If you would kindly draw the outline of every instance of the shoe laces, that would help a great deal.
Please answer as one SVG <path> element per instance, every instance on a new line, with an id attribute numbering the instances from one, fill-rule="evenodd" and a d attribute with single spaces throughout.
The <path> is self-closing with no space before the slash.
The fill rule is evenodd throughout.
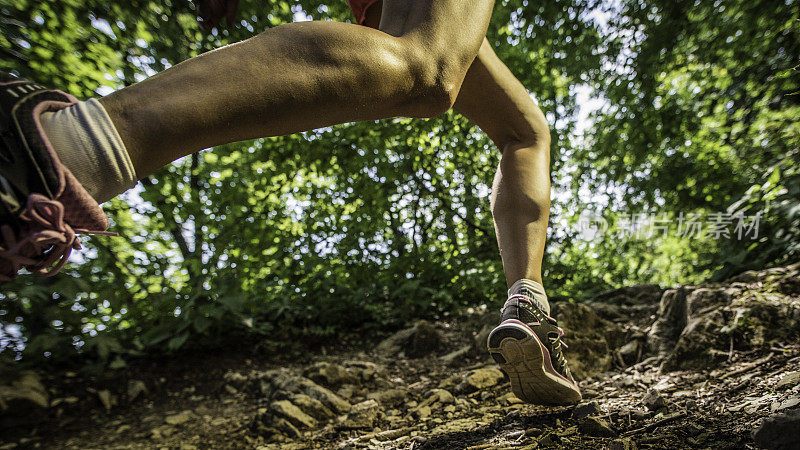
<path id="1" fill-rule="evenodd" d="M 59 201 L 50 199 L 40 194 L 29 195 L 26 207 L 19 217 L 22 230 L 16 234 L 9 225 L 0 226 L 0 263 L 6 267 L 0 270 L 0 282 L 11 281 L 22 267 L 39 274 L 51 276 L 59 272 L 67 261 L 72 251 L 82 249 L 76 234 L 116 235 L 116 233 L 72 227 L 64 220 L 64 205 Z"/>
<path id="2" fill-rule="evenodd" d="M 563 368 L 565 368 L 567 364 L 567 361 L 561 348 L 562 346 L 567 349 L 567 345 L 560 339 L 563 335 L 563 331 L 559 328 L 558 330 L 558 334 L 552 333 L 548 334 L 548 338 L 550 341 L 553 350 L 552 354 L 553 353 L 559 365 Z"/>
<path id="3" fill-rule="evenodd" d="M 548 338 L 557 357 L 562 366 L 566 365 L 567 361 L 563 354 L 562 348 L 569 348 L 567 344 L 562 339 L 564 335 L 564 332 L 562 328 L 558 327 L 556 320 L 543 312 L 542 314 L 549 323 L 556 327 L 557 332 L 548 334 Z M 515 294 L 508 298 L 508 299 L 501 310 L 501 313 L 509 304 L 509 302 L 516 301 L 517 303 L 522 302 L 527 303 L 533 307 L 537 307 L 531 299 L 525 295 Z"/>

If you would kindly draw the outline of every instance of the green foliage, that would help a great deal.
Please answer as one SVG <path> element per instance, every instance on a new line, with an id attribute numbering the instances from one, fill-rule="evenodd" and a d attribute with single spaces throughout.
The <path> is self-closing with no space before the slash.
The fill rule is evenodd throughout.
<path id="1" fill-rule="evenodd" d="M 761 211 L 763 221 L 759 241 L 731 239 L 684 239 L 670 247 L 660 240 L 621 242 L 610 232 L 588 246 L 566 240 L 559 251 L 569 253 L 571 263 L 551 269 L 563 274 L 589 252 L 593 261 L 580 263 L 577 276 L 601 279 L 600 287 L 647 280 L 667 284 L 698 281 L 713 272 L 717 280 L 746 269 L 797 258 L 797 229 L 798 181 L 795 175 L 799 140 L 797 125 L 800 79 L 797 67 L 800 50 L 800 11 L 796 1 L 776 2 L 686 2 L 628 0 L 605 7 L 607 21 L 602 31 L 605 41 L 602 70 L 591 80 L 595 91 L 604 101 L 582 143 L 574 147 L 574 172 L 569 174 L 573 195 L 566 203 L 576 217 L 585 207 L 602 211 L 611 221 L 626 213 L 705 215 L 728 212 L 752 216 Z M 676 273 L 657 261 L 689 268 Z"/>
<path id="2" fill-rule="evenodd" d="M 85 238 L 86 250 L 60 274 L 48 280 L 26 275 L 2 288 L 0 311 L 7 353 L 21 350 L 25 360 L 68 358 L 78 352 L 112 367 L 121 367 L 129 354 L 171 351 L 238 333 L 262 335 L 273 341 L 322 340 L 353 331 L 367 332 L 398 326 L 418 317 L 441 318 L 464 306 L 484 304 L 503 295 L 505 284 L 488 207 L 488 195 L 499 154 L 480 130 L 455 113 L 428 120 L 397 119 L 340 125 L 296 135 L 224 145 L 181 160 L 143 181 L 142 186 L 104 205 L 118 238 Z M 497 3 L 488 37 L 499 55 L 537 99 L 553 127 L 552 159 L 555 195 L 545 277 L 551 296 L 575 297 L 633 282 L 695 282 L 718 270 L 718 276 L 795 257 L 798 251 L 798 98 L 798 10 L 796 2 L 681 2 L 625 0 L 607 6 L 586 1 L 527 2 L 511 0 Z M 345 2 L 241 0 L 238 23 L 210 34 L 200 32 L 192 3 L 186 0 L 113 2 L 0 0 L 0 67 L 84 98 L 122 87 L 193 56 L 293 20 L 297 11 L 319 20 L 351 20 Z M 761 241 L 691 239 L 675 236 L 618 238 L 623 213 L 706 214 L 729 209 L 751 215 L 763 210 L 764 227 Z M 600 210 L 610 225 L 607 233 L 588 242 L 577 237 L 576 220 L 584 209 Z M 599 97 L 603 106 L 584 122 L 578 119 L 579 86 Z"/>

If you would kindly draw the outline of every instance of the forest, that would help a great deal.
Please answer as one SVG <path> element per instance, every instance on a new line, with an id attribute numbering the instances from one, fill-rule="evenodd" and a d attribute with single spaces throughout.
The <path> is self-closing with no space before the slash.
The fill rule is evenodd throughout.
<path id="1" fill-rule="evenodd" d="M 485 353 L 485 325 L 496 319 L 507 290 L 488 201 L 500 153 L 480 128 L 452 110 L 433 119 L 394 118 L 337 125 L 292 135 L 225 144 L 183 158 L 140 181 L 135 188 L 102 205 L 116 237 L 87 236 L 61 272 L 49 278 L 25 272 L 0 290 L 0 448 L 207 448 L 503 448 L 507 447 L 622 448 L 792 448 L 800 442 L 778 431 L 754 433 L 753 420 L 783 413 L 776 429 L 800 424 L 800 102 L 800 4 L 794 0 L 555 0 L 497 0 L 486 36 L 490 44 L 544 112 L 551 130 L 552 205 L 543 270 L 544 284 L 564 329 L 586 402 L 575 408 L 550 409 L 519 404 Z M 84 99 L 107 95 L 188 59 L 290 22 L 311 20 L 355 22 L 346 1 L 239 0 L 236 19 L 209 31 L 199 26 L 197 6 L 188 0 L 0 0 L 0 69 Z M 337 398 L 317 398 L 317 385 Z"/>

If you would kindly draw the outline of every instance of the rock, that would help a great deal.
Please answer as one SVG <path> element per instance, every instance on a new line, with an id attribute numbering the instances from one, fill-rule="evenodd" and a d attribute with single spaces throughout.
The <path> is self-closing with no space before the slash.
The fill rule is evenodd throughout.
<path id="1" fill-rule="evenodd" d="M 251 426 L 257 434 L 265 438 L 276 440 L 282 440 L 288 438 L 297 438 L 301 436 L 301 432 L 288 420 L 279 413 L 284 410 L 280 407 L 276 408 L 260 408 L 257 413 Z M 288 408 L 289 412 L 293 412 L 292 408 Z"/>
<path id="2" fill-rule="evenodd" d="M 379 432 L 374 435 L 375 439 L 382 442 L 396 439 L 402 436 L 404 436 L 411 432 L 414 429 L 411 427 L 405 427 L 403 428 L 393 429 Z"/>
<path id="3" fill-rule="evenodd" d="M 685 287 L 665 291 L 660 300 L 659 308 L 657 314 L 657 318 L 648 335 L 648 345 L 652 351 L 661 357 L 666 357 L 673 348 L 679 336 L 686 324 L 687 317 L 686 302 L 686 297 L 689 289 Z"/>
<path id="4" fill-rule="evenodd" d="M 378 402 L 382 405 L 389 406 L 395 406 L 404 402 L 407 397 L 407 391 L 400 389 L 389 389 L 371 393 L 367 395 L 367 398 L 376 400 Z"/>
<path id="5" fill-rule="evenodd" d="M 286 419 L 282 418 L 274 418 L 272 421 L 274 428 L 284 433 L 288 436 L 292 438 L 299 438 L 302 434 L 291 422 Z"/>
<path id="6" fill-rule="evenodd" d="M 749 283 L 754 283 L 759 281 L 759 275 L 757 271 L 753 270 L 749 270 L 742 273 L 731 278 L 728 280 L 732 282 Z"/>
<path id="7" fill-rule="evenodd" d="M 290 399 L 291 403 L 295 405 L 303 411 L 303 412 L 320 421 L 325 421 L 334 418 L 336 414 L 334 413 L 320 401 L 305 394 L 294 394 Z"/>
<path id="8" fill-rule="evenodd" d="M 517 397 L 513 392 L 508 392 L 502 396 L 497 399 L 500 404 L 503 405 L 509 406 L 511 405 L 525 403 Z"/>
<path id="9" fill-rule="evenodd" d="M 666 402 L 659 392 L 655 390 L 649 390 L 646 394 L 642 399 L 642 403 L 647 409 L 651 411 L 655 411 L 660 409 L 666 406 Z"/>
<path id="10" fill-rule="evenodd" d="M 31 371 L 21 371 L 17 372 L 9 369 L 4 369 L 2 375 L 2 382 L 0 382 L 0 411 L 13 407 L 18 414 L 18 408 L 47 408 L 49 404 L 49 397 L 46 389 L 35 372 Z"/>
<path id="11" fill-rule="evenodd" d="M 613 350 L 618 348 L 625 343 L 626 333 L 620 326 L 599 316 L 595 310 L 584 304 L 565 302 L 558 302 L 554 304 L 554 313 L 565 333 L 564 341 L 568 346 L 564 351 L 572 372 L 576 378 L 584 378 L 605 372 L 613 368 Z"/>
<path id="12" fill-rule="evenodd" d="M 418 407 L 417 407 L 413 412 L 415 416 L 419 419 L 424 419 L 430 416 L 432 412 L 430 407 L 426 405 L 422 405 Z"/>
<path id="13" fill-rule="evenodd" d="M 641 343 L 637 340 L 632 340 L 620 348 L 619 352 L 622 359 L 625 364 L 630 365 L 635 364 L 638 360 L 642 352 L 641 349 Z"/>
<path id="14" fill-rule="evenodd" d="M 686 293 L 683 309 L 679 312 L 686 316 L 676 321 L 674 329 L 678 331 L 678 338 L 672 349 L 668 351 L 662 365 L 662 370 L 667 371 L 685 368 L 706 368 L 719 361 L 722 357 L 720 352 L 713 353 L 713 349 L 729 346 L 729 339 L 726 333 L 720 333 L 726 322 L 722 306 L 731 303 L 732 293 L 728 289 L 703 287 L 692 290 L 682 287 L 682 291 Z M 663 344 L 660 355 L 664 357 Z"/>
<path id="15" fill-rule="evenodd" d="M 224 373 L 223 379 L 231 385 L 239 389 L 241 389 L 245 387 L 250 380 L 244 375 L 240 373 L 232 371 Z"/>
<path id="16" fill-rule="evenodd" d="M 436 426 L 430 433 L 430 436 L 435 436 L 447 434 L 456 434 L 474 430 L 476 426 L 475 418 L 462 418 L 448 421 Z"/>
<path id="17" fill-rule="evenodd" d="M 174 434 L 176 430 L 172 427 L 168 425 L 162 425 L 151 429 L 150 434 L 150 438 L 156 440 L 161 440 L 165 436 L 170 436 Z"/>
<path id="18" fill-rule="evenodd" d="M 572 418 L 577 420 L 594 415 L 599 414 L 600 410 L 599 404 L 595 401 L 586 403 L 582 403 L 578 405 L 573 409 L 572 414 Z"/>
<path id="19" fill-rule="evenodd" d="M 268 370 L 270 371 L 261 372 L 255 375 L 255 379 L 258 383 L 261 394 L 269 400 L 281 392 L 290 391 L 301 389 L 304 384 L 304 379 L 307 383 L 316 384 L 309 380 L 291 375 L 287 370 Z"/>
<path id="20" fill-rule="evenodd" d="M 792 410 L 784 413 L 776 413 L 766 418 L 753 434 L 754 441 L 759 447 L 777 450 L 787 450 L 800 448 L 800 433 L 796 430 L 800 429 L 800 410 Z"/>
<path id="21" fill-rule="evenodd" d="M 786 399 L 780 402 L 773 402 L 771 409 L 771 411 L 780 411 L 786 409 L 792 408 L 800 404 L 800 396 L 793 396 Z"/>
<path id="22" fill-rule="evenodd" d="M 300 390 L 307 395 L 322 402 L 325 406 L 338 413 L 345 413 L 349 411 L 351 407 L 350 403 L 349 403 L 331 391 L 317 384 L 310 380 L 304 378 L 299 381 Z"/>
<path id="23" fill-rule="evenodd" d="M 534 427 L 533 427 L 526 429 L 524 435 L 527 437 L 534 437 L 534 438 L 539 436 L 542 435 L 543 431 L 542 429 Z"/>
<path id="24" fill-rule="evenodd" d="M 589 388 L 582 388 L 582 395 L 583 399 L 590 399 L 595 398 L 599 396 L 599 394 L 595 389 Z"/>
<path id="25" fill-rule="evenodd" d="M 378 344 L 376 348 L 376 352 L 385 356 L 395 356 L 403 353 L 407 356 L 413 358 L 423 357 L 436 351 L 440 348 L 442 341 L 441 335 L 431 323 L 421 320 L 412 327 L 398 332 Z"/>
<path id="26" fill-rule="evenodd" d="M 336 394 L 342 398 L 346 400 L 348 400 L 353 397 L 356 393 L 358 389 L 354 386 L 350 385 L 343 387 L 336 391 Z"/>
<path id="27" fill-rule="evenodd" d="M 107 411 L 111 409 L 116 403 L 116 397 L 111 394 L 109 390 L 100 390 L 95 392 L 97 395 L 104 407 Z"/>
<path id="28" fill-rule="evenodd" d="M 173 415 L 165 416 L 165 423 L 172 426 L 176 426 L 181 425 L 187 422 L 192 418 L 193 414 L 190 410 L 185 410 L 181 412 Z"/>
<path id="29" fill-rule="evenodd" d="M 453 389 L 457 387 L 463 380 L 463 374 L 454 374 L 440 381 L 438 385 L 439 388 L 449 389 Z"/>
<path id="30" fill-rule="evenodd" d="M 376 401 L 372 399 L 370 399 L 352 406 L 351 410 L 344 419 L 340 422 L 339 426 L 342 428 L 373 428 L 377 419 L 378 420 L 381 414 L 380 407 Z"/>
<path id="31" fill-rule="evenodd" d="M 492 330 L 497 326 L 497 322 L 499 322 L 499 316 L 497 320 L 492 322 L 484 325 L 480 330 L 474 337 L 472 349 L 475 354 L 480 355 L 485 355 L 488 357 L 487 347 L 487 343 L 488 337 Z"/>
<path id="32" fill-rule="evenodd" d="M 354 384 L 359 381 L 357 377 L 349 372 L 346 368 L 338 364 L 334 364 L 326 362 L 319 362 L 308 367 L 304 371 L 304 375 L 308 378 L 327 387 L 331 387 L 335 388 L 345 384 Z"/>
<path id="33" fill-rule="evenodd" d="M 780 379 L 776 385 L 776 389 L 788 389 L 800 384 L 800 371 L 791 372 L 787 373 Z"/>
<path id="34" fill-rule="evenodd" d="M 308 428 L 313 428 L 318 423 L 314 418 L 306 414 L 299 408 L 289 401 L 285 400 L 272 402 L 269 409 L 272 413 L 289 421 L 291 424 L 299 429 Z"/>
<path id="35" fill-rule="evenodd" d="M 659 301 L 664 291 L 659 285 L 651 284 L 644 284 L 640 285 L 626 286 L 601 293 L 595 296 L 592 300 L 595 302 L 605 304 L 629 305 L 642 304 L 655 304 Z"/>
<path id="36" fill-rule="evenodd" d="M 428 395 L 426 402 L 429 404 L 435 403 L 439 403 L 443 405 L 447 404 L 451 404 L 455 403 L 455 397 L 448 391 L 444 389 L 433 389 Z"/>
<path id="37" fill-rule="evenodd" d="M 800 338 L 800 303 L 792 297 L 776 292 L 753 292 L 740 286 L 705 285 L 697 287 L 684 287 L 675 291 L 683 294 L 676 294 L 672 315 L 659 309 L 660 316 L 652 328 L 648 338 L 651 346 L 658 347 L 663 359 L 660 370 L 665 371 L 694 369 L 699 370 L 706 369 L 728 358 L 732 343 L 734 350 L 747 350 L 768 347 L 773 340 L 787 342 Z M 671 290 L 666 292 L 661 300 L 666 301 Z"/>
<path id="38" fill-rule="evenodd" d="M 586 417 L 579 422 L 578 427 L 581 432 L 590 436 L 603 437 L 615 437 L 617 434 L 609 425 L 605 420 L 592 417 Z"/>
<path id="39" fill-rule="evenodd" d="M 223 426 L 229 422 L 229 419 L 228 419 L 224 417 L 221 417 L 211 420 L 210 425 L 213 427 L 219 427 Z"/>
<path id="40" fill-rule="evenodd" d="M 440 358 L 445 364 L 453 366 L 463 363 L 465 359 L 469 356 L 473 349 L 472 346 L 467 345 L 445 355 Z"/>
<path id="41" fill-rule="evenodd" d="M 420 436 L 415 436 L 410 440 L 415 444 L 414 448 L 418 447 L 426 443 L 428 439 L 426 437 Z"/>
<path id="42" fill-rule="evenodd" d="M 442 342 L 441 336 L 433 325 L 426 321 L 420 321 L 414 326 L 415 330 L 410 343 L 410 348 L 407 349 L 406 353 L 409 357 L 414 358 L 425 356 L 439 349 Z"/>
<path id="43" fill-rule="evenodd" d="M 700 435 L 704 430 L 703 428 L 698 425 L 694 423 L 687 423 L 683 428 L 683 429 L 688 436 L 692 436 L 692 437 Z"/>
<path id="44" fill-rule="evenodd" d="M 377 374 L 381 372 L 381 368 L 375 363 L 368 361 L 347 361 L 346 365 L 349 371 L 358 375 L 361 380 L 366 382 L 374 380 Z"/>
<path id="45" fill-rule="evenodd" d="M 133 401 L 140 395 L 148 393 L 147 387 L 143 381 L 139 380 L 129 380 L 127 390 L 127 398 L 129 402 Z"/>
<path id="46" fill-rule="evenodd" d="M 457 389 L 462 392 L 467 393 L 488 388 L 496 385 L 502 382 L 504 378 L 504 374 L 499 370 L 495 368 L 482 368 L 471 371 L 467 374 Z"/>
<path id="47" fill-rule="evenodd" d="M 800 295 L 800 278 L 783 278 L 777 282 L 775 286 L 777 291 L 785 295 L 790 296 L 795 296 Z"/>

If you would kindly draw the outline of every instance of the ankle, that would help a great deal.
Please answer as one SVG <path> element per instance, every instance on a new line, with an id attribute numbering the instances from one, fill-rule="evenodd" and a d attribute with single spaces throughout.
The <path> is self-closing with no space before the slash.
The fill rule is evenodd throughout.
<path id="1" fill-rule="evenodd" d="M 509 297 L 514 296 L 522 296 L 529 299 L 546 314 L 550 316 L 550 306 L 544 288 L 541 283 L 528 279 L 523 278 L 514 282 L 508 292 Z"/>

